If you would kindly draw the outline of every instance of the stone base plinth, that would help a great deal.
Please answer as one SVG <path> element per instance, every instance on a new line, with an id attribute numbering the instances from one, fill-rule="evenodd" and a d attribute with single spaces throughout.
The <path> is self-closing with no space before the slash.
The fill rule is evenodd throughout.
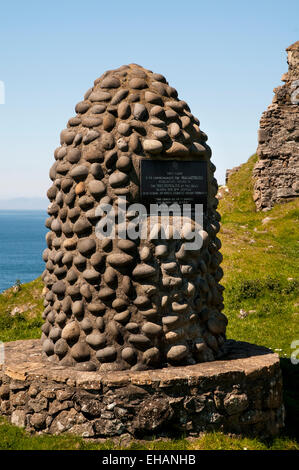
<path id="1" fill-rule="evenodd" d="M 195 435 L 204 431 L 220 430 L 228 433 L 256 435 L 264 437 L 276 435 L 283 425 L 282 381 L 278 356 L 267 349 L 243 342 L 227 341 L 225 360 L 182 367 L 171 367 L 166 369 L 134 372 L 81 372 L 54 364 L 42 358 L 40 340 L 27 340 L 5 343 L 5 362 L 0 370 L 0 413 L 8 417 L 13 424 L 24 427 L 29 431 L 56 434 L 68 432 L 86 437 L 110 437 L 128 433 L 137 438 L 151 434 L 158 436 L 172 436 L 179 433 Z"/>

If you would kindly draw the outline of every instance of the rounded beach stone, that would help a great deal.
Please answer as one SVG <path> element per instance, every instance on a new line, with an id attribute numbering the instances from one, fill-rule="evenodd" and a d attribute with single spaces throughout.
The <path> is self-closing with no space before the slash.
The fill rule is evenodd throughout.
<path id="1" fill-rule="evenodd" d="M 97 140 L 90 145 L 84 148 L 83 156 L 86 161 L 90 163 L 97 163 L 102 162 L 104 158 L 104 154 L 103 149 L 99 141 Z"/>
<path id="2" fill-rule="evenodd" d="M 100 116 L 95 116 L 87 115 L 82 118 L 82 125 L 85 127 L 91 128 L 94 127 L 101 125 L 103 121 L 103 118 Z"/>
<path id="3" fill-rule="evenodd" d="M 150 111 L 150 116 L 164 120 L 166 120 L 166 117 L 164 108 L 161 106 L 155 105 L 157 106 L 153 106 Z"/>
<path id="4" fill-rule="evenodd" d="M 156 365 L 159 363 L 160 357 L 160 352 L 158 348 L 156 346 L 145 351 L 142 358 L 145 364 L 150 365 Z"/>
<path id="5" fill-rule="evenodd" d="M 61 328 L 57 327 L 53 327 L 55 328 L 52 328 L 49 334 L 49 339 L 51 339 L 54 343 L 60 338 L 61 334 Z"/>
<path id="6" fill-rule="evenodd" d="M 65 293 L 66 287 L 64 282 L 63 281 L 59 281 L 55 283 L 54 284 L 52 288 L 52 289 L 55 294 L 62 295 Z"/>
<path id="7" fill-rule="evenodd" d="M 93 327 L 93 323 L 91 321 L 88 317 L 85 317 L 80 323 L 80 327 L 86 334 L 92 331 Z"/>
<path id="8" fill-rule="evenodd" d="M 126 156 L 122 156 L 117 160 L 116 164 L 116 168 L 119 170 L 123 172 L 127 172 L 131 169 L 132 163 L 130 158 Z"/>
<path id="9" fill-rule="evenodd" d="M 160 335 L 162 332 L 162 328 L 160 325 L 150 322 L 146 322 L 142 327 L 142 332 L 149 336 L 153 336 Z"/>
<path id="10" fill-rule="evenodd" d="M 145 246 L 143 246 L 139 253 L 141 261 L 146 261 L 150 259 L 151 257 L 151 251 L 149 247 Z"/>
<path id="11" fill-rule="evenodd" d="M 131 112 L 131 107 L 129 103 L 125 101 L 123 101 L 123 102 L 119 104 L 118 109 L 118 117 L 121 119 L 126 119 L 130 116 Z"/>
<path id="12" fill-rule="evenodd" d="M 79 254 L 75 256 L 73 260 L 74 265 L 78 268 L 79 268 L 83 266 L 85 266 L 86 262 L 86 259 L 83 255 Z"/>
<path id="13" fill-rule="evenodd" d="M 160 96 L 156 93 L 150 92 L 151 91 L 146 91 L 145 94 L 145 101 L 152 104 L 161 105 L 161 106 L 163 105 L 163 101 Z"/>
<path id="14" fill-rule="evenodd" d="M 149 277 L 153 276 L 156 272 L 156 270 L 153 266 L 145 264 L 140 264 L 135 267 L 132 273 L 133 275 L 136 279 L 140 279 Z"/>
<path id="15" fill-rule="evenodd" d="M 125 324 L 130 320 L 131 314 L 129 310 L 126 310 L 116 314 L 115 313 L 114 320 L 122 324 Z"/>
<path id="16" fill-rule="evenodd" d="M 137 134 L 135 133 L 129 137 L 129 147 L 132 152 L 138 152 L 140 148 L 140 140 Z"/>
<path id="17" fill-rule="evenodd" d="M 77 301 L 73 303 L 72 308 L 72 312 L 75 317 L 80 318 L 84 313 L 84 305 L 82 301 Z"/>
<path id="18" fill-rule="evenodd" d="M 62 308 L 63 312 L 68 313 L 72 310 L 71 309 L 72 302 L 70 297 L 65 297 L 62 302 Z"/>
<path id="19" fill-rule="evenodd" d="M 128 145 L 127 141 L 123 138 L 121 138 L 117 140 L 117 145 L 118 149 L 124 152 L 126 152 L 128 149 Z"/>
<path id="20" fill-rule="evenodd" d="M 148 337 L 141 334 L 131 334 L 128 339 L 129 342 L 131 343 L 138 349 L 144 350 L 147 349 L 151 346 L 151 342 L 149 338 Z"/>
<path id="21" fill-rule="evenodd" d="M 100 278 L 100 275 L 95 269 L 91 268 L 86 270 L 83 273 L 83 278 L 87 281 L 91 283 L 97 282 Z"/>
<path id="22" fill-rule="evenodd" d="M 152 79 L 159 82 L 166 83 L 166 78 L 161 74 L 157 73 L 153 73 L 152 75 Z"/>
<path id="23" fill-rule="evenodd" d="M 214 317 L 212 317 L 208 320 L 207 324 L 208 328 L 209 329 L 211 333 L 218 335 L 219 334 L 225 333 L 226 328 L 226 324 L 224 321 Z"/>
<path id="24" fill-rule="evenodd" d="M 95 102 L 110 101 L 111 97 L 111 95 L 109 92 L 99 91 L 94 91 L 90 94 L 89 99 L 90 101 Z"/>
<path id="25" fill-rule="evenodd" d="M 179 126 L 175 121 L 174 123 L 170 124 L 169 129 L 169 135 L 174 138 L 175 137 L 176 137 L 180 134 L 181 130 Z"/>
<path id="26" fill-rule="evenodd" d="M 54 343 L 50 339 L 46 339 L 43 343 L 43 351 L 49 356 L 53 355 L 54 353 Z"/>
<path id="27" fill-rule="evenodd" d="M 67 289 L 67 293 L 74 301 L 80 294 L 80 286 L 77 284 L 73 285 L 69 285 Z"/>
<path id="28" fill-rule="evenodd" d="M 92 180 L 88 185 L 88 189 L 90 193 L 94 196 L 98 197 L 104 194 L 106 190 L 106 188 L 103 182 L 102 181 Z"/>
<path id="29" fill-rule="evenodd" d="M 136 353 L 133 348 L 129 347 L 125 347 L 122 351 L 121 353 L 122 359 L 130 364 L 135 364 L 136 362 L 137 357 Z"/>
<path id="30" fill-rule="evenodd" d="M 60 326 L 64 325 L 67 319 L 67 317 L 65 313 L 64 312 L 60 312 L 56 317 L 56 321 Z"/>
<path id="31" fill-rule="evenodd" d="M 105 288 L 101 288 L 98 295 L 100 299 L 104 300 L 102 301 L 110 300 L 116 296 L 114 295 L 116 295 L 114 290 L 108 287 L 103 287 Z"/>
<path id="32" fill-rule="evenodd" d="M 106 307 L 102 302 L 93 302 L 89 304 L 88 305 L 88 310 L 94 315 L 102 315 L 105 313 Z"/>
<path id="33" fill-rule="evenodd" d="M 165 84 L 159 82 L 159 81 L 155 81 L 151 83 L 151 89 L 158 94 L 162 96 L 167 96 L 167 93 Z"/>
<path id="34" fill-rule="evenodd" d="M 65 193 L 69 192 L 71 187 L 72 187 L 73 183 L 73 182 L 72 178 L 68 177 L 64 178 L 61 183 L 61 188 L 64 193 Z"/>
<path id="35" fill-rule="evenodd" d="M 172 157 L 183 157 L 188 155 L 189 153 L 189 151 L 187 147 L 179 142 L 174 142 L 169 149 L 167 149 L 165 153 L 169 156 Z"/>
<path id="36" fill-rule="evenodd" d="M 79 362 L 86 361 L 90 358 L 90 352 L 88 347 L 86 343 L 84 342 L 77 342 L 71 349 L 71 354 L 74 359 Z"/>
<path id="37" fill-rule="evenodd" d="M 77 273 L 74 269 L 70 269 L 67 274 L 66 279 L 68 282 L 72 284 L 76 282 L 78 278 L 78 274 Z"/>
<path id="38" fill-rule="evenodd" d="M 103 126 L 104 130 L 108 131 L 112 130 L 115 124 L 115 117 L 111 114 L 107 114 L 103 119 Z"/>
<path id="39" fill-rule="evenodd" d="M 150 301 L 148 296 L 143 295 L 138 295 L 134 301 L 134 304 L 139 308 L 145 307 L 149 306 Z"/>
<path id="40" fill-rule="evenodd" d="M 63 357 L 67 354 L 69 347 L 68 349 L 68 345 L 65 339 L 61 338 L 55 343 L 54 349 L 54 353 L 58 355 L 59 357 Z"/>
<path id="41" fill-rule="evenodd" d="M 85 179 L 88 175 L 89 171 L 87 167 L 83 165 L 78 165 L 71 170 L 70 175 L 72 177 L 75 179 Z"/>
<path id="42" fill-rule="evenodd" d="M 81 152 L 79 149 L 75 148 L 70 148 L 67 153 L 66 159 L 71 163 L 76 164 L 74 163 L 78 163 L 81 157 Z"/>
<path id="43" fill-rule="evenodd" d="M 90 144 L 92 142 L 100 136 L 100 133 L 94 130 L 89 130 L 85 136 L 83 138 L 83 143 L 86 145 Z"/>
<path id="44" fill-rule="evenodd" d="M 86 189 L 85 187 L 85 183 L 82 181 L 80 182 L 76 185 L 75 190 L 76 195 L 80 195 L 84 194 Z"/>
<path id="45" fill-rule="evenodd" d="M 110 150 L 114 147 L 115 141 L 114 143 L 114 138 L 112 134 L 107 132 L 103 132 L 101 136 L 101 143 L 104 149 L 106 150 Z"/>
<path id="46" fill-rule="evenodd" d="M 77 322 L 74 321 L 69 323 L 63 328 L 61 336 L 64 339 L 68 342 L 72 342 L 77 341 L 80 335 L 80 330 L 79 326 Z"/>
<path id="47" fill-rule="evenodd" d="M 58 219 L 54 219 L 51 224 L 51 230 L 55 232 L 60 232 L 61 230 L 61 223 Z"/>
<path id="48" fill-rule="evenodd" d="M 104 174 L 100 164 L 98 163 L 93 163 L 90 167 L 90 172 L 95 178 L 100 179 L 105 176 L 104 175 Z"/>
<path id="49" fill-rule="evenodd" d="M 88 300 L 90 300 L 92 297 L 92 292 L 90 286 L 87 284 L 82 284 L 80 288 L 80 294 Z"/>
<path id="50" fill-rule="evenodd" d="M 117 244 L 118 248 L 119 248 L 123 251 L 127 252 L 131 252 L 136 249 L 136 244 L 135 242 L 128 239 L 120 239 Z"/>
<path id="51" fill-rule="evenodd" d="M 120 82 L 118 78 L 114 77 L 108 77 L 104 79 L 103 80 L 100 85 L 101 88 L 116 88 L 120 87 Z"/>
<path id="52" fill-rule="evenodd" d="M 104 255 L 101 253 L 95 253 L 91 256 L 90 261 L 91 265 L 96 269 L 101 268 L 105 260 Z"/>
<path id="53" fill-rule="evenodd" d="M 133 333 L 137 333 L 139 330 L 138 324 L 134 322 L 129 322 L 128 325 L 127 323 L 125 328 L 130 332 Z"/>
<path id="54" fill-rule="evenodd" d="M 121 122 L 123 123 L 120 123 L 117 129 L 120 134 L 126 136 L 128 136 L 131 132 L 131 126 L 130 124 L 126 122 Z"/>
<path id="55" fill-rule="evenodd" d="M 95 332 L 86 337 L 86 341 L 92 348 L 97 349 L 104 348 L 106 344 L 106 338 L 105 334 L 102 334 Z"/>
<path id="56" fill-rule="evenodd" d="M 111 286 L 111 288 L 113 283 L 117 282 L 117 275 L 115 270 L 111 267 L 107 267 L 104 273 L 103 278 L 107 285 Z"/>
<path id="57" fill-rule="evenodd" d="M 182 124 L 182 128 L 185 129 L 191 124 L 191 120 L 189 116 L 182 116 L 181 115 L 180 120 Z"/>
<path id="58" fill-rule="evenodd" d="M 137 103 L 134 105 L 134 109 L 133 111 L 134 117 L 138 120 L 146 120 L 148 116 L 148 113 L 146 108 L 143 104 L 139 103 Z"/>
<path id="59" fill-rule="evenodd" d="M 108 346 L 108 347 L 101 349 L 96 353 L 96 357 L 99 361 L 103 363 L 107 362 L 111 362 L 115 360 L 116 358 L 117 353 L 116 349 L 112 346 Z"/>
<path id="60" fill-rule="evenodd" d="M 129 83 L 129 87 L 135 89 L 142 89 L 147 88 L 147 84 L 145 80 L 142 78 L 132 78 Z"/>
<path id="61" fill-rule="evenodd" d="M 82 101 L 76 104 L 75 110 L 78 114 L 79 113 L 83 114 L 89 109 L 90 105 L 87 101 Z"/>
<path id="62" fill-rule="evenodd" d="M 106 105 L 104 104 L 97 104 L 99 105 L 94 105 L 90 108 L 90 112 L 94 114 L 102 114 L 106 109 Z"/>
<path id="63" fill-rule="evenodd" d="M 177 346 L 172 346 L 167 353 L 167 358 L 172 361 L 179 361 L 183 359 L 187 356 L 188 352 L 188 350 L 187 346 L 183 345 L 175 345 Z"/>
<path id="64" fill-rule="evenodd" d="M 81 234 L 83 233 L 92 227 L 91 223 L 83 216 L 77 220 L 74 225 L 73 228 L 74 233 Z"/>
<path id="65" fill-rule="evenodd" d="M 76 146 L 80 144 L 82 140 L 82 136 L 83 137 L 81 133 L 77 133 L 75 137 L 73 142 L 74 146 Z"/>
<path id="66" fill-rule="evenodd" d="M 121 186 L 126 185 L 129 179 L 127 174 L 120 171 L 115 171 L 109 178 L 109 184 L 114 188 Z"/>
<path id="67" fill-rule="evenodd" d="M 158 140 L 149 139 L 145 139 L 142 144 L 143 146 L 144 151 L 153 154 L 157 154 L 161 152 L 163 148 L 163 144 Z"/>
<path id="68" fill-rule="evenodd" d="M 125 89 L 121 89 L 115 94 L 111 101 L 112 106 L 113 105 L 116 105 L 121 102 L 124 98 L 126 98 L 129 92 L 129 91 Z"/>
<path id="69" fill-rule="evenodd" d="M 61 144 L 66 143 L 64 144 L 71 145 L 75 137 L 76 133 L 73 131 L 69 129 L 66 129 L 61 132 L 60 137 Z"/>
<path id="70" fill-rule="evenodd" d="M 165 141 L 169 139 L 169 136 L 166 130 L 162 130 L 162 129 L 160 130 L 155 130 L 153 133 L 156 138 L 157 139 L 163 141 Z"/>
<path id="71" fill-rule="evenodd" d="M 107 256 L 107 261 L 111 266 L 118 267 L 126 266 L 132 263 L 134 259 L 133 258 L 131 255 L 123 253 L 115 253 Z"/>

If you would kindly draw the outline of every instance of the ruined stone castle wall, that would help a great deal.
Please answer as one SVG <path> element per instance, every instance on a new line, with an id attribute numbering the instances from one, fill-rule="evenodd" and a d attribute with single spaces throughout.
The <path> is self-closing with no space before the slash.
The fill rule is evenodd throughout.
<path id="1" fill-rule="evenodd" d="M 260 128 L 258 134 L 258 147 L 257 152 L 259 159 L 255 166 L 253 174 L 255 182 L 254 187 L 254 198 L 258 211 L 272 208 L 274 204 L 297 197 L 299 193 L 299 82 L 299 41 L 287 48 L 289 71 L 281 77 L 285 84 L 274 89 L 275 95 L 271 104 L 263 114 L 260 123 Z"/>

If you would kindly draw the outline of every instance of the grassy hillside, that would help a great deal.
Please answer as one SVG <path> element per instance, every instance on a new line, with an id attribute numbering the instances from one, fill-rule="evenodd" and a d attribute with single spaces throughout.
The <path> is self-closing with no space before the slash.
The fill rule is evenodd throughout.
<path id="1" fill-rule="evenodd" d="M 42 319 L 41 315 L 43 310 L 43 303 L 42 294 L 43 284 L 40 278 L 26 284 L 21 285 L 17 284 L 0 295 L 0 340 L 4 342 L 15 340 L 24 339 L 37 338 L 41 336 L 41 332 L 40 328 L 42 324 Z"/>
<path id="2" fill-rule="evenodd" d="M 293 351 L 291 347 L 292 341 L 299 340 L 299 297 L 298 229 L 299 200 L 279 205 L 267 212 L 256 212 L 252 197 L 252 169 L 257 157 L 253 156 L 230 179 L 227 188 L 220 191 L 225 195 L 220 201 L 219 208 L 222 218 L 222 227 L 219 236 L 222 242 L 223 268 L 225 274 L 222 283 L 225 287 L 225 313 L 229 319 L 227 337 L 251 342 L 269 347 L 280 355 L 284 378 L 285 400 L 287 415 L 287 424 L 285 436 L 266 443 L 253 439 L 237 439 L 219 433 L 206 435 L 198 439 L 183 439 L 176 441 L 133 442 L 129 447 L 135 449 L 260 449 L 299 449 L 298 437 L 299 419 L 299 366 L 292 365 L 289 359 Z M 40 337 L 40 332 L 42 305 L 42 284 L 39 279 L 28 284 L 13 288 L 0 295 L 0 328 L 2 341 Z M 87 443 L 76 437 L 31 436 L 1 420 L 0 425 L 0 449 L 112 449 L 115 445 L 109 440 L 105 444 Z"/>
<path id="3" fill-rule="evenodd" d="M 252 183 L 251 176 L 256 157 L 252 156 L 246 164 L 242 165 L 241 169 L 229 178 L 228 191 L 224 198 L 220 200 L 219 209 L 222 216 L 222 225 L 220 236 L 223 245 L 222 250 L 224 258 L 222 266 L 225 274 L 222 282 L 225 287 L 225 313 L 229 320 L 227 335 L 231 338 L 252 342 L 269 347 L 279 353 L 280 357 L 290 357 L 292 352 L 291 345 L 293 340 L 299 339 L 299 272 L 298 251 L 299 247 L 298 234 L 299 200 L 275 206 L 272 210 L 265 212 L 256 212 L 252 197 Z"/>

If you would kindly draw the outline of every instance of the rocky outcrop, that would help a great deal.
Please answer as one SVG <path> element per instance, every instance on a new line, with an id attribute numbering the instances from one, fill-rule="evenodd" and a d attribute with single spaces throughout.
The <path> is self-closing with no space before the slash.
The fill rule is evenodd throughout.
<path id="1" fill-rule="evenodd" d="M 274 204 L 299 196 L 298 164 L 299 158 L 299 63 L 299 40 L 295 43 L 287 48 L 289 69 L 287 73 L 282 76 L 283 85 L 274 89 L 275 95 L 271 104 L 263 114 L 260 123 L 260 128 L 258 134 L 258 147 L 257 152 L 259 159 L 255 166 L 253 174 L 255 180 L 254 189 L 254 199 L 258 210 L 266 210 L 272 208 Z"/>
<path id="2" fill-rule="evenodd" d="M 232 169 L 228 169 L 226 170 L 225 179 L 225 185 L 229 184 L 228 183 L 228 179 L 229 181 L 230 176 L 238 172 L 240 169 L 242 165 L 238 165 L 240 166 L 233 167 Z"/>

